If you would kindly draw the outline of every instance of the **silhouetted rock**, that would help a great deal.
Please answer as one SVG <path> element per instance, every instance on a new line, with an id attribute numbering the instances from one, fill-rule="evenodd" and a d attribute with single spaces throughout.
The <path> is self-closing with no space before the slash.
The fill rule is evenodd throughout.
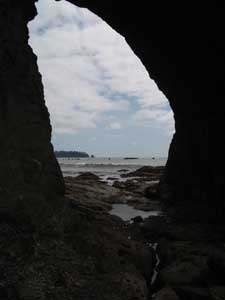
<path id="1" fill-rule="evenodd" d="M 157 183 L 150 183 L 152 184 L 147 184 L 149 185 L 145 188 L 144 193 L 144 195 L 148 198 L 152 200 L 157 199 L 159 199 L 160 195 L 159 194 L 158 187 L 159 189 L 159 184 Z"/>
<path id="2" fill-rule="evenodd" d="M 149 16 L 149 11 L 146 3 L 139 7 L 134 3 L 120 3 L 119 7 L 114 5 L 112 1 L 102 2 L 70 0 L 72 4 L 86 6 L 105 20 L 123 36 L 136 54 L 141 60 L 152 77 L 169 100 L 174 113 L 175 125 L 176 132 L 173 137 L 163 178 L 164 183 L 170 185 L 175 192 L 174 196 L 177 201 L 189 202 L 190 199 L 210 203 L 212 198 L 216 198 L 215 202 L 220 208 L 225 192 L 224 168 L 225 164 L 225 146 L 221 137 L 220 130 L 223 126 L 223 119 L 224 111 L 223 106 L 224 86 L 224 62 L 222 53 L 224 49 L 221 34 L 222 27 L 219 23 L 219 16 L 214 23 L 207 16 L 211 16 L 213 10 L 217 11 L 216 5 L 204 6 L 206 13 L 191 5 L 187 8 L 176 13 L 177 5 L 169 3 L 162 6 L 160 1 L 155 1 L 153 11 L 161 11 L 161 22 L 158 22 L 157 14 Z M 3 187 L 17 195 L 22 192 L 33 191 L 42 193 L 47 201 L 64 193 L 63 179 L 51 145 L 51 129 L 48 111 L 45 105 L 43 87 L 37 65 L 37 59 L 28 44 L 28 35 L 27 24 L 36 16 L 35 0 L 14 2 L 3 0 L 0 11 L 1 19 L 0 23 L 1 33 L 0 61 L 2 77 L 0 81 L 1 93 L 0 121 L 1 152 L 0 182 Z M 220 209 L 217 219 L 223 220 L 224 209 Z M 154 28 L 157 22 L 157 27 L 154 34 L 149 34 L 149 28 Z M 211 47 L 211 41 L 215 41 L 216 47 Z M 193 15 L 191 25 L 189 15 Z M 199 31 L 203 37 L 199 40 Z M 215 163 L 209 163 L 212 157 Z M 185 33 L 180 36 L 180 30 Z M 212 99 L 216 101 L 212 106 Z M 215 99 L 215 90 L 218 94 Z"/>
<path id="3" fill-rule="evenodd" d="M 175 292 L 170 286 L 167 286 L 165 287 L 156 294 L 154 298 L 156 300 L 178 300 L 180 299 Z"/>
<path id="4" fill-rule="evenodd" d="M 110 202 L 118 201 L 121 191 L 97 180 L 68 177 L 65 178 L 66 186 L 66 199 L 64 199 L 64 209 L 58 214 L 53 214 L 48 217 L 48 222 L 41 223 L 38 229 L 24 219 L 19 223 L 15 222 L 13 218 L 1 216 L 0 229 L 1 242 L 0 253 L 0 261 L 2 276 L 1 280 L 0 293 L 3 299 L 45 299 L 46 295 L 56 299 L 58 294 L 60 300 L 69 299 L 102 299 L 102 294 L 106 300 L 117 299 L 147 299 L 148 295 L 147 283 L 151 280 L 154 264 L 154 255 L 147 245 L 140 240 L 130 239 L 130 231 L 122 220 L 107 213 L 111 208 Z M 44 211 L 39 211 L 37 206 L 37 216 L 41 221 Z M 28 208 L 31 203 L 27 203 Z"/>
<path id="5" fill-rule="evenodd" d="M 133 218 L 132 219 L 134 223 L 139 223 L 143 222 L 143 218 L 141 216 L 137 216 Z"/>
<path id="6" fill-rule="evenodd" d="M 96 181 L 100 180 L 99 176 L 96 175 L 90 172 L 84 172 L 82 173 L 76 177 L 77 179 L 84 180 L 98 180 Z"/>
<path id="7" fill-rule="evenodd" d="M 213 300 L 221 299 L 225 299 L 225 286 L 214 286 L 209 289 L 210 290 L 211 298 Z"/>
<path id="8" fill-rule="evenodd" d="M 146 218 L 144 221 L 141 225 L 141 227 L 140 227 L 145 236 L 146 236 L 150 239 L 148 240 L 154 241 L 162 236 L 165 236 L 168 231 L 166 219 L 164 216 L 153 216 Z"/>
<path id="9" fill-rule="evenodd" d="M 89 156 L 86 152 L 76 151 L 55 151 L 55 156 L 59 158 L 88 158 Z"/>
<path id="10" fill-rule="evenodd" d="M 45 105 L 43 87 L 37 64 L 37 59 L 28 43 L 29 38 L 27 24 L 35 17 L 37 13 L 34 0 L 17 3 L 13 3 L 10 1 L 2 0 L 0 7 L 0 71 L 1 75 L 0 80 L 0 96 L 1 100 L 0 111 L 0 137 L 1 141 L 0 156 L 0 180 L 1 186 L 8 191 L 8 196 L 16 202 L 19 197 L 29 198 L 32 194 L 43 199 L 42 203 L 47 202 L 43 208 L 44 211 L 54 203 L 53 199 L 60 198 L 64 193 L 64 185 L 62 175 L 51 144 L 51 128 L 48 111 Z M 14 208 L 8 207 L 9 210 Z"/>
<path id="11" fill-rule="evenodd" d="M 159 166 L 155 167 L 149 166 L 143 166 L 135 171 L 123 174 L 121 174 L 121 177 L 146 177 L 152 180 L 159 180 L 163 173 L 164 167 Z"/>
<path id="12" fill-rule="evenodd" d="M 181 299 L 196 300 L 213 300 L 211 296 L 208 288 L 198 287 L 184 286 L 182 286 L 175 289 L 177 293 L 181 298 Z"/>
<path id="13" fill-rule="evenodd" d="M 194 261 L 176 261 L 168 266 L 166 268 L 162 269 L 160 273 L 165 283 L 168 283 L 174 286 L 191 285 L 199 284 L 203 284 L 204 281 L 205 265 L 201 258 L 200 259 L 193 262 Z"/>
<path id="14" fill-rule="evenodd" d="M 220 278 L 224 278 L 225 276 L 225 246 L 222 244 L 221 243 L 219 247 L 217 246 L 212 247 L 207 262 L 210 268 L 215 274 L 216 276 Z M 225 285 L 225 281 L 224 279 L 224 283 Z"/>
<path id="15" fill-rule="evenodd" d="M 113 187 L 121 189 L 124 189 L 125 187 L 125 183 L 117 180 L 116 179 L 113 183 Z"/>

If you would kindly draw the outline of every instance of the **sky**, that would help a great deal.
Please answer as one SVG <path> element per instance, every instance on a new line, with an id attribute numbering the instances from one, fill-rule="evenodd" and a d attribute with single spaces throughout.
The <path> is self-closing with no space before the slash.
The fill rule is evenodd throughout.
<path id="1" fill-rule="evenodd" d="M 41 73 L 44 86 L 46 104 L 49 110 L 51 122 L 53 129 L 52 142 L 56 150 L 72 150 L 85 151 L 96 156 L 133 156 L 148 157 L 152 156 L 161 157 L 167 156 L 169 146 L 174 130 L 173 114 L 163 93 L 159 91 L 155 83 L 149 76 L 144 66 L 125 41 L 124 37 L 119 34 L 100 18 L 85 8 L 79 8 L 65 1 L 40 0 L 37 4 L 38 16 L 29 25 L 30 38 L 29 42 L 34 52 L 38 57 L 38 65 Z"/>

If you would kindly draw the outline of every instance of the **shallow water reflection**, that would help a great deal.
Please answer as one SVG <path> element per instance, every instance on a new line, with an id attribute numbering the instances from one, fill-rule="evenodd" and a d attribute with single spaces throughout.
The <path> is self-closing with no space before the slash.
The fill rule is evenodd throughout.
<path id="1" fill-rule="evenodd" d="M 161 214 L 161 212 L 159 211 L 144 211 L 136 209 L 126 204 L 114 204 L 112 205 L 112 209 L 109 213 L 112 215 L 115 215 L 119 217 L 123 220 L 125 221 L 129 221 L 133 218 L 137 216 L 141 216 L 143 219 L 148 217 L 151 216 L 157 216 Z"/>

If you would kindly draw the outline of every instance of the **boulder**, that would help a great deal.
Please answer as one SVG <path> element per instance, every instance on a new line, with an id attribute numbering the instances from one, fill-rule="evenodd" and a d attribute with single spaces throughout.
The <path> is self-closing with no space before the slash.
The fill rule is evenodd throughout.
<path id="1" fill-rule="evenodd" d="M 84 172 L 82 173 L 76 177 L 76 179 L 89 180 L 98 180 L 96 181 L 100 180 L 99 176 L 96 175 L 90 172 Z"/>
<path id="2" fill-rule="evenodd" d="M 153 216 L 146 218 L 142 224 L 140 225 L 141 231 L 145 234 L 143 235 L 148 236 L 149 239 L 157 239 L 166 234 L 167 230 L 168 230 L 167 225 L 166 218 L 163 216 Z"/>
<path id="3" fill-rule="evenodd" d="M 175 291 L 169 286 L 166 286 L 155 295 L 154 300 L 178 300 L 180 299 L 177 295 Z"/>
<path id="4" fill-rule="evenodd" d="M 207 263 L 211 270 L 215 273 L 216 277 L 220 278 L 220 279 L 224 278 L 225 274 L 225 247 L 222 243 L 220 246 L 212 248 L 211 252 L 209 255 Z M 225 285 L 225 280 L 223 280 L 224 282 Z"/>
<path id="5" fill-rule="evenodd" d="M 137 217 L 132 218 L 133 222 L 136 223 L 142 223 L 143 222 L 143 218 L 140 216 L 135 216 Z"/>
<path id="6" fill-rule="evenodd" d="M 214 300 L 222 299 L 223 300 L 225 299 L 225 286 L 214 286 L 209 289 L 210 290 L 211 298 Z"/>
<path id="7" fill-rule="evenodd" d="M 116 188 L 123 189 L 125 188 L 125 186 L 124 182 L 121 182 L 117 180 L 115 181 L 114 182 L 112 186 Z"/>
<path id="8" fill-rule="evenodd" d="M 161 177 L 163 173 L 164 167 L 160 166 L 153 167 L 151 166 L 144 166 L 132 172 L 126 173 L 125 174 L 121 174 L 121 177 L 149 177 L 153 179 L 151 180 L 156 180 L 160 178 Z"/>
<path id="9" fill-rule="evenodd" d="M 153 184 L 149 184 L 147 188 L 145 188 L 144 193 L 145 197 L 150 198 L 152 200 L 159 198 L 158 187 L 158 183 L 151 183 Z"/>
<path id="10" fill-rule="evenodd" d="M 190 261 L 176 261 L 163 269 L 160 272 L 162 278 L 165 283 L 175 286 L 189 285 L 193 285 L 197 284 L 204 283 L 205 275 L 205 270 L 204 266 L 200 260 L 198 263 L 191 261 L 191 257 L 190 256 Z"/>
<path id="11" fill-rule="evenodd" d="M 182 298 L 180 299 L 195 300 L 212 300 L 210 293 L 208 288 L 197 287 L 187 286 L 180 286 L 182 287 L 178 287 L 175 289 L 177 294 Z"/>

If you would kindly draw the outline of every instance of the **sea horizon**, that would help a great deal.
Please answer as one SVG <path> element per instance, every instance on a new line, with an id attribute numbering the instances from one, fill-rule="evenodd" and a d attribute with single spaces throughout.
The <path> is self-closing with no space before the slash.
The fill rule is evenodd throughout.
<path id="1" fill-rule="evenodd" d="M 72 158 L 67 157 L 65 158 L 58 158 L 59 163 L 64 177 L 67 176 L 73 176 L 75 177 L 80 174 L 86 172 L 90 172 L 96 175 L 105 180 L 108 177 L 116 177 L 120 178 L 121 172 L 131 172 L 136 170 L 141 167 L 146 166 L 165 166 L 168 157 L 155 157 L 153 160 L 152 157 L 141 157 L 134 159 L 124 159 L 124 157 L 98 157 L 76 158 L 72 157 Z"/>

